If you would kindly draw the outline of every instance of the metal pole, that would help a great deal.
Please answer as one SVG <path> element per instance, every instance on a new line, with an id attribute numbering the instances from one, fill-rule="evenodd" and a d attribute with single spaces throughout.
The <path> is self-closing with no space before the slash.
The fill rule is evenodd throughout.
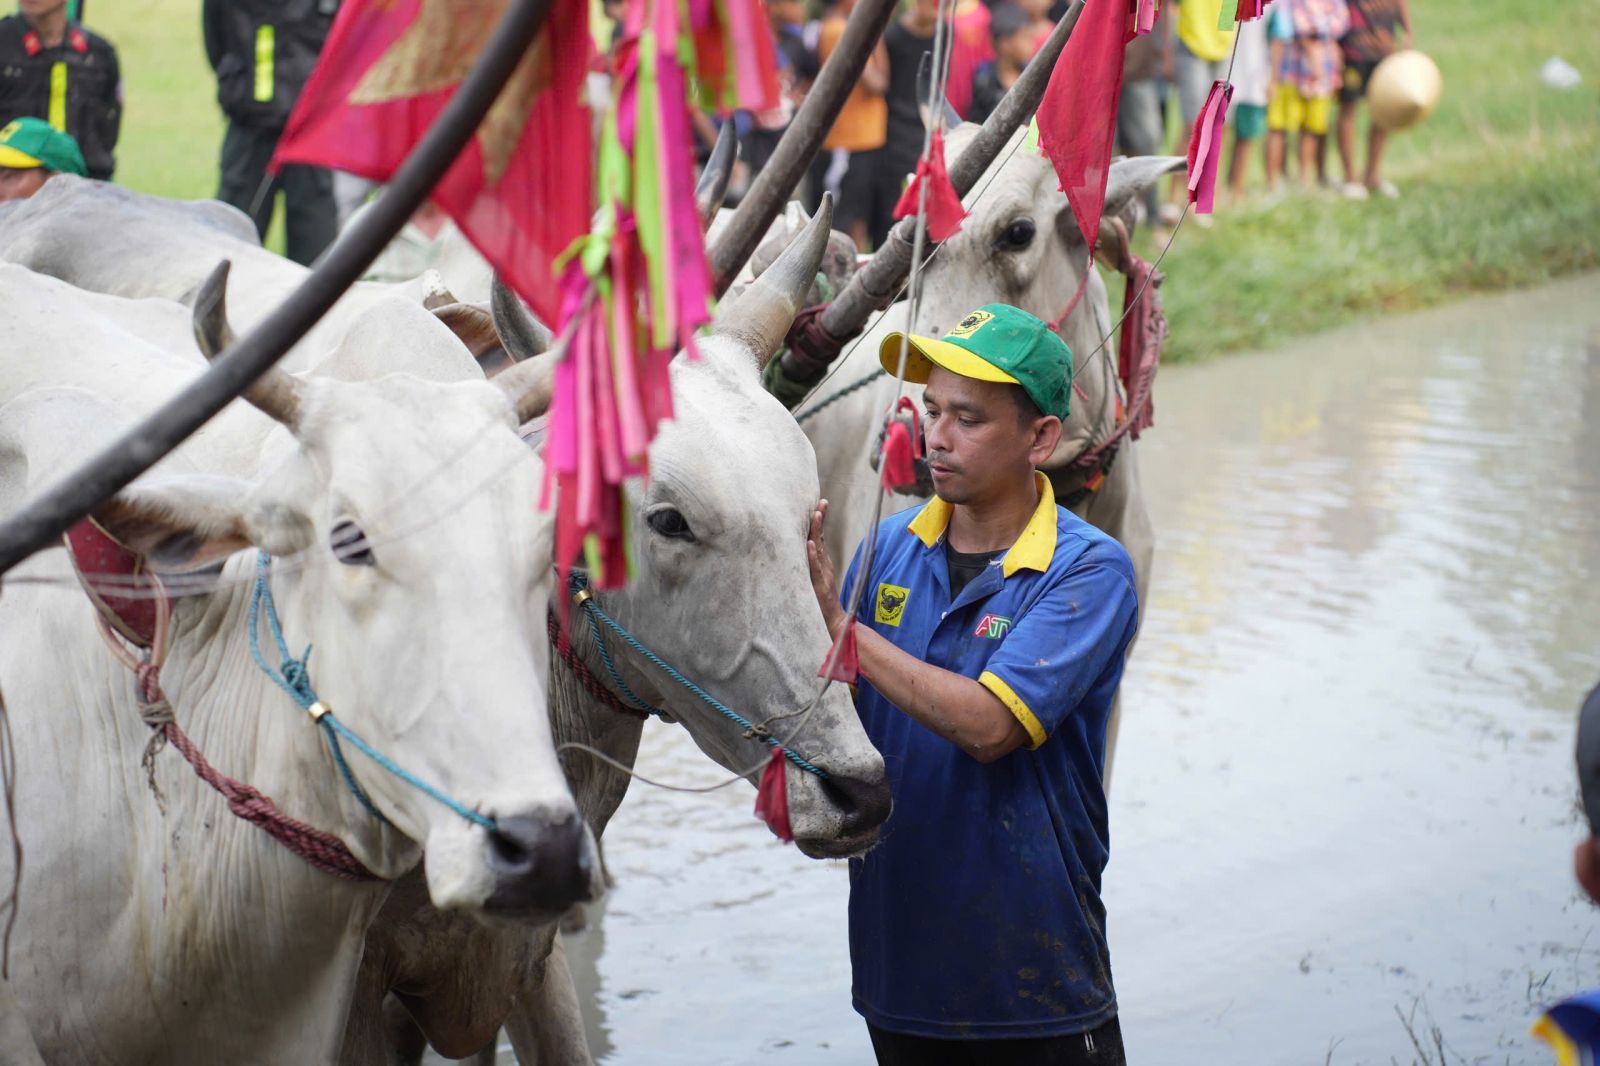
<path id="1" fill-rule="evenodd" d="M 720 298 L 752 255 L 814 157 L 856 83 L 895 9 L 896 0 L 858 0 L 844 31 L 780 142 L 740 203 L 732 220 L 709 251 L 713 293 Z"/>
<path id="2" fill-rule="evenodd" d="M 1015 133 L 1034 113 L 1043 95 L 1055 65 L 1083 10 L 1084 0 L 1076 0 L 1044 44 L 978 132 L 949 166 L 949 176 L 957 194 L 964 197 L 998 156 Z M 854 337 L 873 313 L 889 300 L 907 278 L 911 269 L 916 218 L 905 218 L 892 228 L 883 246 L 852 277 L 847 285 L 822 313 L 819 323 L 827 333 L 840 338 Z"/>
<path id="3" fill-rule="evenodd" d="M 0 575 L 56 539 L 70 526 L 152 466 L 229 403 L 296 344 L 364 271 L 424 200 L 467 143 L 532 42 L 551 8 L 554 0 L 514 0 L 490 42 L 455 94 L 369 211 L 346 236 L 337 242 L 301 285 L 257 327 L 226 350 L 200 378 L 80 468 L 0 524 Z"/>

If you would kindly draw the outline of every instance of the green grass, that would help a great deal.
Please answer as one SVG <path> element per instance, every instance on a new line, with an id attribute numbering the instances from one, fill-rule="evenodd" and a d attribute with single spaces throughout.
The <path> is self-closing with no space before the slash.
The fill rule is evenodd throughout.
<path id="1" fill-rule="evenodd" d="M 1428 305 L 1474 291 L 1534 284 L 1556 275 L 1600 266 L 1600 11 L 1596 0 L 1411 0 L 1420 44 L 1441 67 L 1445 86 L 1440 109 L 1422 125 L 1392 139 L 1385 172 L 1404 190 L 1402 200 L 1354 203 L 1319 195 L 1290 197 L 1269 210 L 1247 206 L 1219 209 L 1213 230 L 1185 224 L 1163 266 L 1170 279 L 1163 291 L 1173 331 L 1167 354 L 1176 362 L 1268 346 L 1282 339 L 1376 314 Z M 214 195 L 223 125 L 200 39 L 199 4 L 193 0 L 102 0 L 89 4 L 90 25 L 116 43 L 122 58 L 126 106 L 116 180 L 137 189 L 186 199 Z M 1561 93 L 1539 83 L 1537 69 L 1550 55 L 1560 55 L 1583 72 L 1584 84 Z"/>
<path id="2" fill-rule="evenodd" d="M 1285 338 L 1376 314 L 1422 307 L 1476 291 L 1528 285 L 1600 264 L 1600 57 L 1600 7 L 1591 0 L 1552 0 L 1538 5 L 1510 0 L 1411 0 L 1419 46 L 1439 63 L 1445 84 L 1440 107 L 1423 125 L 1392 138 L 1384 171 L 1404 192 L 1398 201 L 1349 202 L 1326 193 L 1294 195 L 1270 207 L 1219 208 L 1212 230 L 1185 223 L 1162 267 L 1170 279 L 1163 289 L 1172 332 L 1166 355 L 1176 362 L 1269 346 Z M 1551 55 L 1560 55 L 1583 72 L 1584 84 L 1565 93 L 1547 88 L 1537 78 L 1538 67 Z M 1333 152 L 1329 170 L 1342 175 Z M 1141 252 L 1154 254 L 1147 235 Z"/>

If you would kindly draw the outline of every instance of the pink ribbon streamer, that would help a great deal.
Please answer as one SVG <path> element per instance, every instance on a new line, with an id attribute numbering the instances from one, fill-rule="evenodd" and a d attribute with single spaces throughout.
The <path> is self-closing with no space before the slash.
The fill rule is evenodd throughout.
<path id="1" fill-rule="evenodd" d="M 1194 204 L 1197 214 L 1212 213 L 1215 188 L 1227 107 L 1234 87 L 1228 82 L 1215 81 L 1199 116 L 1191 137 L 1188 158 L 1188 191 L 1190 203 Z"/>

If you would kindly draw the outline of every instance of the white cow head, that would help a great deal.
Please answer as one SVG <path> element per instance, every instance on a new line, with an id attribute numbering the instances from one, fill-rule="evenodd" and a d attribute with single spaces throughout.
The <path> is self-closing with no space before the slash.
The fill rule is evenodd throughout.
<path id="1" fill-rule="evenodd" d="M 357 853 L 393 874 L 421 844 L 434 903 L 514 914 L 557 911 L 600 890 L 592 838 L 578 815 L 553 750 L 545 699 L 548 657 L 541 604 L 550 593 L 551 526 L 537 506 L 541 465 L 516 435 L 516 399 L 484 381 L 443 384 L 398 374 L 365 382 L 293 378 L 274 369 L 248 390 L 245 398 L 286 427 L 294 440 L 281 461 L 243 498 L 216 500 L 210 512 L 197 512 L 179 492 L 139 488 L 124 494 L 105 514 L 114 531 L 161 565 L 193 565 L 249 545 L 276 557 L 271 585 L 293 653 L 311 643 L 310 675 L 320 697 L 355 732 L 407 770 L 497 822 L 496 830 L 481 828 L 356 754 L 349 755 L 354 773 L 394 830 L 378 830 L 352 798 L 341 799 L 347 820 L 362 829 L 345 837 Z M 213 275 L 196 299 L 196 337 L 209 357 L 227 344 L 222 270 Z M 457 343 L 419 307 L 412 344 Z M 334 774 L 321 754 L 303 774 Z M 266 714 L 284 713 L 271 689 Z"/>
<path id="2" fill-rule="evenodd" d="M 925 269 L 916 332 L 938 336 L 971 310 L 989 301 L 1013 304 L 1049 322 L 1063 315 L 1084 277 L 1091 256 L 1052 165 L 1040 153 L 1009 145 L 965 199 L 970 211 L 959 233 L 944 243 Z M 1076 309 L 1061 326 L 1061 335 L 1072 351 L 1080 373 L 1074 377 L 1087 402 L 1072 402 L 1073 420 L 1064 428 L 1063 441 L 1086 440 L 1091 430 L 1083 416 L 1098 417 L 1103 409 L 1109 366 L 1114 364 L 1114 352 L 1096 355 L 1098 373 L 1082 373 L 1084 362 L 1094 354 L 1115 320 L 1102 314 L 1107 305 L 1105 287 L 1097 272 L 1093 271 Z M 1113 162 L 1108 177 L 1103 217 L 1109 220 L 1127 214 L 1151 183 L 1184 164 L 1180 157 L 1137 157 Z M 979 127 L 965 123 L 949 132 L 948 153 L 953 161 L 971 141 Z"/>
<path id="3" fill-rule="evenodd" d="M 758 724 L 780 714 L 768 727 L 786 746 L 828 772 L 827 782 L 789 765 L 787 795 L 796 844 L 813 857 L 856 854 L 873 844 L 890 802 L 882 760 L 861 727 L 846 687 L 834 684 L 807 714 L 822 684 L 816 675 L 830 644 L 810 583 L 803 541 L 820 492 L 813 450 L 788 411 L 762 388 L 759 372 L 778 347 L 814 277 L 828 238 L 831 207 L 826 206 L 777 261 L 719 315 L 696 360 L 680 353 L 672 365 L 675 414 L 650 448 L 651 477 L 629 485 L 637 576 L 626 590 L 600 594 L 597 601 L 661 657 L 724 703 Z M 701 749 L 725 767 L 756 777 L 770 749 L 621 645 L 612 637 L 612 654 L 631 689 L 683 722 Z"/>

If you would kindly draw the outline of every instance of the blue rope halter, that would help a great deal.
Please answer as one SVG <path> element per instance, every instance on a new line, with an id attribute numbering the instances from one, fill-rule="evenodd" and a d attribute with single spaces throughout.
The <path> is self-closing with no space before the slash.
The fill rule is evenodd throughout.
<path id="1" fill-rule="evenodd" d="M 743 729 L 746 737 L 760 740 L 770 748 L 781 748 L 786 759 L 800 769 L 825 780 L 830 776 L 823 770 L 783 745 L 761 725 L 754 724 L 721 702 L 687 678 L 648 648 L 597 604 L 589 588 L 587 576 L 579 571 L 574 570 L 571 577 L 571 588 L 574 600 L 583 610 L 605 669 L 624 697 L 640 710 L 661 718 L 666 713 L 640 699 L 625 682 L 614 664 L 599 626 L 604 625 L 619 637 L 631 648 L 685 689 Z"/>
<path id="2" fill-rule="evenodd" d="M 252 593 L 248 626 L 249 644 L 252 656 L 261 671 L 312 717 L 327 738 L 332 756 L 346 785 L 359 802 L 377 819 L 388 822 L 357 782 L 344 757 L 340 742 L 342 737 L 385 770 L 448 808 L 468 821 L 492 831 L 498 827 L 494 820 L 466 806 L 398 765 L 371 746 L 336 718 L 331 709 L 320 702 L 309 678 L 308 663 L 311 645 L 298 660 L 289 652 L 269 585 L 269 554 L 259 551 L 257 559 L 257 575 Z M 258 638 L 258 618 L 264 606 L 269 628 L 282 660 L 276 671 L 265 661 Z"/>

